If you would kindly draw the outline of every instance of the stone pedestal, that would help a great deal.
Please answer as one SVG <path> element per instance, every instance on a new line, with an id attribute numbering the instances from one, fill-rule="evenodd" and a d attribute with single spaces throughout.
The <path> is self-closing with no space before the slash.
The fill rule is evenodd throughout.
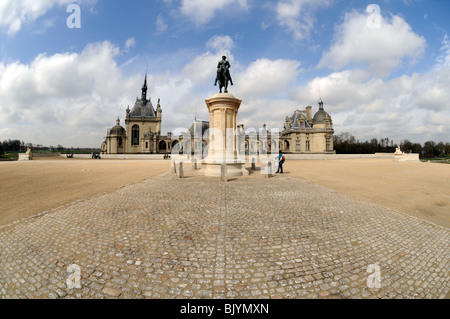
<path id="1" fill-rule="evenodd" d="M 28 148 L 26 153 L 19 154 L 18 162 L 19 161 L 29 161 L 33 159 L 33 155 L 30 148 Z"/>
<path id="2" fill-rule="evenodd" d="M 206 176 L 213 177 L 222 177 L 222 164 L 226 164 L 226 173 L 227 177 L 231 177 L 247 175 L 250 173 L 245 169 L 245 158 L 239 158 L 237 138 L 236 134 L 237 130 L 237 115 L 242 101 L 236 98 L 232 94 L 226 93 L 219 93 L 206 101 L 210 116 L 209 152 L 207 158 L 204 159 L 204 168 L 202 173 Z"/>

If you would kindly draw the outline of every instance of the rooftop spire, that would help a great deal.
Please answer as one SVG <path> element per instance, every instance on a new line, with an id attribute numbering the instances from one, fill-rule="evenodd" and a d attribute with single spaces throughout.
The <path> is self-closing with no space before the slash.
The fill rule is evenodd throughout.
<path id="1" fill-rule="evenodd" d="M 147 76 L 148 68 L 146 71 L 144 83 L 142 89 L 142 100 L 144 103 L 145 104 L 147 100 L 147 93 L 148 89 L 147 82 Z"/>
<path id="2" fill-rule="evenodd" d="M 319 100 L 319 106 L 320 110 L 323 110 L 325 108 L 323 106 L 324 104 L 321 98 Z"/>
<path id="3" fill-rule="evenodd" d="M 147 89 L 147 72 L 146 70 L 145 78 L 143 86 L 143 90 L 144 88 Z"/>

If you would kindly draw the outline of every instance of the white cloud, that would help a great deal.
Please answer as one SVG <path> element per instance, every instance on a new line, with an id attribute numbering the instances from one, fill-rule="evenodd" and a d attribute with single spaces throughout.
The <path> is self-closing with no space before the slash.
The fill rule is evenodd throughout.
<path id="1" fill-rule="evenodd" d="M 225 52 L 224 54 L 229 51 L 233 49 L 235 45 L 233 39 L 229 36 L 228 35 L 224 36 L 220 36 L 216 35 L 217 36 L 213 36 L 207 43 L 206 46 L 207 48 L 216 52 Z"/>
<path id="2" fill-rule="evenodd" d="M 190 79 L 195 83 L 201 85 L 213 85 L 217 70 L 216 67 L 222 56 L 229 54 L 228 58 L 234 70 L 235 66 L 233 65 L 234 57 L 230 52 L 234 47 L 234 42 L 231 37 L 227 35 L 221 36 L 216 35 L 210 38 L 206 44 L 206 48 L 208 51 L 199 56 L 196 57 L 184 67 L 182 74 Z"/>
<path id="3" fill-rule="evenodd" d="M 303 40 L 309 38 L 310 32 L 314 28 L 316 20 L 315 15 L 316 10 L 330 5 L 333 0 L 281 0 L 277 2 L 276 10 L 278 23 L 292 33 L 295 40 Z"/>
<path id="4" fill-rule="evenodd" d="M 195 85 L 210 86 L 214 83 L 216 75 L 216 67 L 222 56 L 230 52 L 228 59 L 231 64 L 231 68 L 230 72 L 234 82 L 239 84 L 233 90 L 243 98 L 250 99 L 261 98 L 276 95 L 283 94 L 292 82 L 294 83 L 299 72 L 300 63 L 298 61 L 281 59 L 277 60 L 261 59 L 256 60 L 247 67 L 240 65 L 235 59 L 231 51 L 235 45 L 231 37 L 227 36 L 214 36 L 207 42 L 206 47 L 208 51 L 196 57 L 183 69 L 182 74 L 193 81 Z"/>
<path id="5" fill-rule="evenodd" d="M 118 115 L 122 115 L 127 105 L 131 103 L 137 94 L 142 83 L 142 76 L 124 77 L 115 60 L 121 50 L 107 41 L 106 42 L 88 45 L 80 54 L 74 53 L 57 54 L 49 56 L 42 54 L 38 56 L 29 64 L 22 64 L 18 62 L 6 64 L 0 62 L 0 124 L 10 127 L 16 125 L 34 127 L 34 132 L 28 131 L 30 135 L 22 135 L 24 140 L 37 142 L 35 135 L 38 131 L 43 139 L 42 144 L 63 144 L 76 135 L 78 140 L 93 146 L 100 143 L 106 127 L 114 125 L 113 121 Z M 96 133 L 96 139 L 91 138 L 90 133 Z"/>
<path id="6" fill-rule="evenodd" d="M 129 38 L 125 43 L 125 51 L 127 52 L 136 45 L 136 40 L 133 38 Z"/>
<path id="7" fill-rule="evenodd" d="M 209 51 L 199 56 L 195 57 L 192 61 L 187 64 L 181 73 L 190 79 L 195 83 L 201 85 L 213 85 L 216 74 L 216 67 L 220 59 L 220 53 L 213 53 Z"/>
<path id="8" fill-rule="evenodd" d="M 326 109 L 332 116 L 336 131 L 349 131 L 359 139 L 388 137 L 397 141 L 407 138 L 413 141 L 448 140 L 450 131 L 442 119 L 450 118 L 450 48 L 448 37 L 444 38 L 441 51 L 434 68 L 426 73 L 399 76 L 388 80 L 375 77 L 367 77 L 366 70 L 350 69 L 339 70 L 325 76 L 315 78 L 305 85 L 298 85 L 301 63 L 295 60 L 284 60 L 257 59 L 246 65 L 241 65 L 232 52 L 236 44 L 229 35 L 219 35 L 208 39 L 203 52 L 193 57 L 183 70 L 178 73 L 149 76 L 150 92 L 154 104 L 160 97 L 163 110 L 163 133 L 179 127 L 189 127 L 194 117 L 209 120 L 204 100 L 219 91 L 213 85 L 217 63 L 223 54 L 223 49 L 230 50 L 231 74 L 236 85 L 230 88 L 230 92 L 243 101 L 238 117 L 239 122 L 249 127 L 259 127 L 265 122 L 269 127 L 282 128 L 284 118 L 296 109 L 302 109 L 310 103 L 316 111 L 320 88 Z M 81 53 L 66 53 L 50 55 L 39 55 L 30 64 L 0 62 L 0 140 L 6 137 L 19 138 L 29 142 L 53 145 L 98 147 L 106 133 L 106 129 L 113 126 L 118 115 L 123 119 L 127 105 L 132 107 L 143 81 L 143 74 L 128 77 L 124 76 L 116 62 L 120 55 L 120 48 L 108 42 L 88 45 Z M 174 55 L 174 60 L 182 59 Z"/>
<path id="9" fill-rule="evenodd" d="M 182 13 L 194 21 L 198 25 L 203 25 L 209 22 L 213 19 L 217 12 L 226 8 L 233 10 L 233 7 L 238 7 L 247 10 L 248 8 L 247 0 L 186 0 L 182 0 L 181 8 L 180 9 Z"/>
<path id="10" fill-rule="evenodd" d="M 56 6 L 61 6 L 73 3 L 86 4 L 93 5 L 98 0 L 0 0 L 0 29 L 7 33 L 9 35 L 14 35 L 21 30 L 23 23 L 33 22 L 50 10 Z"/>
<path id="11" fill-rule="evenodd" d="M 435 66 L 430 70 L 422 74 L 403 75 L 386 80 L 374 77 L 367 78 L 364 70 L 344 70 L 311 80 L 307 85 L 298 87 L 291 95 L 292 100 L 301 101 L 318 101 L 319 87 L 325 103 L 325 108 L 331 115 L 337 132 L 348 131 L 361 140 L 373 138 L 389 137 L 398 143 L 405 138 L 422 143 L 428 140 L 447 141 L 450 134 L 450 127 L 445 125 L 445 119 L 450 119 L 450 92 L 448 88 L 450 84 L 450 52 L 446 35 L 442 44 L 442 55 L 437 58 Z"/>
<path id="12" fill-rule="evenodd" d="M 300 63 L 293 60 L 286 60 L 280 59 L 275 61 L 267 59 L 259 59 L 249 65 L 248 68 L 236 75 L 235 79 L 239 86 L 236 90 L 239 95 L 249 100 L 261 97 L 267 97 L 280 94 L 284 95 L 291 84 L 296 82 L 296 78 L 299 72 Z"/>
<path id="13" fill-rule="evenodd" d="M 167 30 L 168 28 L 168 26 L 165 20 L 162 16 L 161 13 L 160 16 L 159 14 L 155 23 L 157 31 L 160 33 L 161 33 Z"/>
<path id="14" fill-rule="evenodd" d="M 295 83 L 300 70 L 300 62 L 293 60 L 280 60 L 259 59 L 245 66 L 236 61 L 232 53 L 235 43 L 229 36 L 215 36 L 208 40 L 206 44 L 207 51 L 193 58 L 186 66 L 181 73 L 183 81 L 179 82 L 179 89 L 174 85 L 166 86 L 165 91 L 170 92 L 169 100 L 175 103 L 177 109 L 171 109 L 172 113 L 164 119 L 163 126 L 170 131 L 175 123 L 171 117 L 176 117 L 179 127 L 181 122 L 188 126 L 192 121 L 195 115 L 201 119 L 209 119 L 204 100 L 218 92 L 218 88 L 213 86 L 216 73 L 216 67 L 224 51 L 230 50 L 229 60 L 232 67 L 230 71 L 236 85 L 228 88 L 229 92 L 243 101 L 239 115 L 239 122 L 249 127 L 260 127 L 264 122 L 270 127 L 282 128 L 283 120 L 287 114 L 285 112 L 292 109 L 292 102 L 286 99 L 287 91 Z M 189 83 L 188 90 L 184 89 Z M 172 77 L 174 83 L 176 77 Z"/>
<path id="15" fill-rule="evenodd" d="M 367 24 L 368 15 L 353 11 L 350 13 L 346 14 L 344 23 L 337 26 L 333 44 L 328 52 L 325 52 L 319 64 L 319 67 L 328 67 L 335 70 L 350 66 L 363 68 L 367 70 L 367 75 L 383 76 L 387 76 L 401 64 L 403 60 L 407 57 L 413 62 L 423 54 L 426 44 L 425 38 L 414 33 L 409 25 L 400 16 L 392 16 L 388 19 L 381 17 L 381 23 L 379 28 L 370 28 Z"/>

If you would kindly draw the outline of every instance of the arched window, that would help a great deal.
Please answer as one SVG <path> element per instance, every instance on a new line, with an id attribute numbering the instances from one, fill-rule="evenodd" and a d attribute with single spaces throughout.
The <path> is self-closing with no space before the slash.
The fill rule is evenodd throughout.
<path id="1" fill-rule="evenodd" d="M 275 140 L 272 140 L 271 143 L 271 149 L 276 149 L 277 148 L 277 144 Z"/>
<path id="2" fill-rule="evenodd" d="M 140 130 L 138 125 L 134 125 L 132 128 L 132 146 L 139 146 L 140 142 Z"/>
<path id="3" fill-rule="evenodd" d="M 159 145 L 159 150 L 162 151 L 167 151 L 167 143 L 165 141 L 161 141 Z"/>
<path id="4" fill-rule="evenodd" d="M 288 141 L 285 141 L 285 151 L 289 151 L 290 147 L 290 145 Z"/>
<path id="5" fill-rule="evenodd" d="M 119 142 L 118 140 L 119 147 L 122 147 L 123 145 L 123 141 L 122 137 L 119 137 Z"/>

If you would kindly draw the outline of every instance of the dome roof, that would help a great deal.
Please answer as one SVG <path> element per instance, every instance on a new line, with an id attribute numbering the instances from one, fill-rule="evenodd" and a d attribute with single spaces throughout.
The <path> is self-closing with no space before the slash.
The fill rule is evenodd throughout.
<path id="1" fill-rule="evenodd" d="M 324 110 L 323 105 L 324 104 L 322 100 L 320 98 L 319 105 L 319 111 L 314 115 L 313 122 L 315 124 L 320 123 L 324 123 L 325 121 L 325 119 L 331 119 L 329 114 Z"/>
<path id="2" fill-rule="evenodd" d="M 110 129 L 110 135 L 125 135 L 125 130 L 120 124 L 120 119 L 118 118 L 116 122 L 116 125 Z"/>
<path id="3" fill-rule="evenodd" d="M 325 119 L 330 117 L 329 114 L 322 109 L 315 114 L 313 119 L 313 123 L 324 123 L 325 121 Z"/>

